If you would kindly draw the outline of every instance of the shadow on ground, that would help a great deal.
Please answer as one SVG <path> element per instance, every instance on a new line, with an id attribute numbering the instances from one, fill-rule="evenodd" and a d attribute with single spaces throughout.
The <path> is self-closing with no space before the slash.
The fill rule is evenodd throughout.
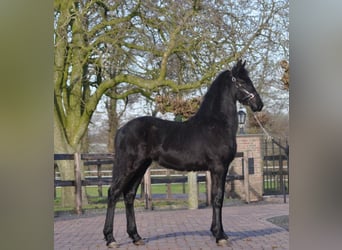
<path id="1" fill-rule="evenodd" d="M 281 216 L 273 217 L 266 220 L 278 226 L 283 228 L 288 231 L 289 231 L 289 217 L 288 215 L 285 215 Z"/>
<path id="2" fill-rule="evenodd" d="M 280 232 L 283 230 L 275 227 L 274 228 L 270 227 L 272 228 L 267 228 L 259 230 L 252 230 L 233 232 L 229 231 L 225 233 L 229 236 L 229 241 L 232 242 L 249 238 L 254 237 L 269 235 Z M 210 231 L 208 230 L 197 231 L 177 232 L 170 233 L 166 234 L 156 235 L 148 238 L 144 238 L 145 243 L 161 240 L 160 239 L 172 238 L 188 236 L 202 236 L 209 237 L 215 240 Z M 124 247 L 123 246 L 132 244 L 133 243 L 129 240 L 121 243 L 120 242 L 120 247 Z"/>

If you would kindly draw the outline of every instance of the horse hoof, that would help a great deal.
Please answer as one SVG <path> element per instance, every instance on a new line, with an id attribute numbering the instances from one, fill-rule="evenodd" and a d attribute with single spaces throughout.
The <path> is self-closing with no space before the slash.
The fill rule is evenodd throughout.
<path id="1" fill-rule="evenodd" d="M 143 239 L 139 239 L 141 240 L 134 241 L 133 243 L 138 246 L 141 245 L 145 245 L 145 243 Z"/>
<path id="2" fill-rule="evenodd" d="M 226 239 L 221 239 L 217 241 L 217 245 L 220 246 L 231 246 L 230 242 Z"/>
<path id="3" fill-rule="evenodd" d="M 119 246 L 117 242 L 114 241 L 110 243 L 106 246 L 109 248 L 118 248 Z"/>

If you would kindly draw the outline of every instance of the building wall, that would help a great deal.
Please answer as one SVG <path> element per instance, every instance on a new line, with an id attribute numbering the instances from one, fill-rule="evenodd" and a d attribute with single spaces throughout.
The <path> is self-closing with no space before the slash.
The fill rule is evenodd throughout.
<path id="1" fill-rule="evenodd" d="M 237 152 L 244 152 L 244 158 L 236 158 L 231 164 L 229 170 L 230 175 L 243 175 L 242 164 L 243 159 L 245 166 L 248 166 L 248 158 L 254 158 L 254 173 L 249 175 L 249 201 L 257 201 L 262 200 L 263 188 L 263 158 L 262 145 L 263 135 L 246 135 L 237 135 Z M 243 200 L 247 200 L 246 192 L 246 188 L 244 180 L 236 180 L 234 181 L 230 181 L 226 186 L 226 197 L 239 198 Z"/>

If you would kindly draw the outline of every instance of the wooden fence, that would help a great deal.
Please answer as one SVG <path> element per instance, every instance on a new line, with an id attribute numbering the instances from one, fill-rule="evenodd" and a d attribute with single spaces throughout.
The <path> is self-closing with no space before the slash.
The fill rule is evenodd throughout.
<path id="1" fill-rule="evenodd" d="M 76 153 L 74 154 L 54 154 L 54 161 L 65 160 L 74 160 L 75 176 L 75 180 L 62 180 L 58 176 L 58 168 L 56 162 L 54 166 L 54 176 L 55 198 L 56 196 L 56 187 L 74 186 L 76 195 L 76 213 L 82 213 L 82 197 L 81 186 L 97 186 L 99 197 L 103 197 L 102 190 L 102 185 L 111 185 L 112 178 L 111 176 L 112 170 L 102 170 L 103 165 L 113 164 L 113 154 L 86 154 Z M 168 198 L 170 195 L 170 183 L 182 183 L 184 186 L 188 179 L 187 175 L 182 172 L 182 174 L 165 174 L 156 176 L 150 172 L 160 171 L 160 169 L 153 169 L 149 168 L 144 177 L 142 185 L 142 196 L 145 200 L 145 209 L 152 209 L 152 193 L 151 184 L 168 184 L 167 193 Z M 200 172 L 197 176 L 197 183 L 202 182 L 206 182 L 206 201 L 207 205 L 211 205 L 211 185 L 210 172 L 206 171 L 207 172 Z M 86 175 L 83 180 L 81 176 L 81 166 L 83 162 L 83 166 L 96 166 L 96 173 L 88 171 L 92 175 Z M 244 180 L 246 175 L 248 175 L 248 171 L 243 171 L 244 175 L 227 175 L 226 181 L 240 180 Z M 235 158 L 241 158 L 242 164 L 244 161 L 244 155 L 242 152 L 238 152 Z M 246 185 L 246 192 L 248 192 L 248 185 Z M 170 170 L 162 169 L 166 172 Z M 245 167 L 243 163 L 241 167 Z M 111 175 L 103 175 L 106 173 Z"/>

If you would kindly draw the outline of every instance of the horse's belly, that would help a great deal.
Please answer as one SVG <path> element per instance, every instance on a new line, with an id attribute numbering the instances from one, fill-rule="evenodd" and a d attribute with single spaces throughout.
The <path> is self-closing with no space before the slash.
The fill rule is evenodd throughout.
<path id="1" fill-rule="evenodd" d="M 181 171 L 203 171 L 208 170 L 208 166 L 207 162 L 203 159 L 203 156 L 197 155 L 192 154 L 194 153 L 188 152 L 174 152 L 170 153 L 165 153 L 160 155 L 157 161 L 161 166 Z"/>

